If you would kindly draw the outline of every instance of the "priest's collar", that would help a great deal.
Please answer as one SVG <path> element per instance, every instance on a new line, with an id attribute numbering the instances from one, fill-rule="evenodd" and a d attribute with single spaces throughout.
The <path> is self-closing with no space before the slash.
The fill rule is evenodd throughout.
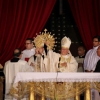
<path id="1" fill-rule="evenodd" d="M 81 56 L 78 57 L 80 58 L 85 58 L 85 55 Z"/>
<path id="2" fill-rule="evenodd" d="M 18 62 L 20 59 L 16 57 L 15 57 L 9 61 L 13 62 Z"/>

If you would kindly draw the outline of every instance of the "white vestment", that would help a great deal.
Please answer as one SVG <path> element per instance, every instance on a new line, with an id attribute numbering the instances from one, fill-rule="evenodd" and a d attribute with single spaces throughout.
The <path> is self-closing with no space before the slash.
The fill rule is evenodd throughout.
<path id="1" fill-rule="evenodd" d="M 81 63 L 82 65 L 82 66 L 79 66 L 77 72 L 84 72 L 83 67 L 83 65 L 84 58 L 79 58 L 79 56 L 75 57 L 75 58 L 77 62 L 77 63 Z"/>
<path id="2" fill-rule="evenodd" d="M 56 62 L 57 63 L 60 56 L 60 54 L 52 51 L 53 50 L 49 50 L 47 54 L 48 60 L 49 58 L 48 68 L 49 72 L 57 72 L 57 68 L 59 67 L 56 66 Z"/>
<path id="3" fill-rule="evenodd" d="M 61 62 L 62 63 L 66 62 L 67 64 L 67 66 L 64 66 L 63 68 L 63 66 L 59 68 L 61 72 L 77 72 L 78 64 L 75 59 L 74 57 L 69 54 L 65 56 L 62 56 L 60 63 Z M 58 62 L 59 63 L 59 59 Z M 57 65 L 58 67 L 58 64 Z"/>
<path id="4" fill-rule="evenodd" d="M 22 51 L 22 58 L 20 59 L 25 60 L 25 58 L 29 58 L 35 54 L 35 48 L 30 49 L 32 50 L 28 50 L 26 49 Z"/>
<path id="5" fill-rule="evenodd" d="M 11 99 L 12 97 L 8 95 L 6 94 L 8 94 L 11 87 L 14 81 L 14 77 L 15 78 L 17 73 L 20 72 L 32 72 L 33 70 L 34 69 L 30 67 L 32 66 L 29 66 L 27 62 L 22 60 L 20 60 L 17 62 L 11 62 L 10 60 L 6 62 L 4 67 L 5 81 L 6 82 L 5 85 L 5 91 L 6 89 L 5 94 L 5 100 L 13 100 Z"/>
<path id="6" fill-rule="evenodd" d="M 61 61 L 61 60 L 61 59 L 59 59 L 61 56 L 60 54 L 56 53 L 51 50 L 49 50 L 48 53 L 48 55 L 47 55 L 49 59 L 50 64 L 49 65 L 50 72 L 58 72 L 56 71 L 65 72 L 77 72 L 78 64 L 75 59 L 71 54 L 71 53 L 65 56 L 63 56 L 65 59 L 63 60 Z M 60 62 L 60 60 L 62 64 L 64 62 L 68 63 L 66 64 L 68 65 L 61 68 L 58 68 L 59 62 Z M 70 98 L 72 99 L 60 99 L 63 100 L 74 100 L 74 98 Z M 68 90 L 65 90 L 65 94 L 67 91 Z M 66 83 L 66 88 L 68 86 Z"/>
<path id="7" fill-rule="evenodd" d="M 60 72 L 77 72 L 78 64 L 74 57 L 70 54 L 70 53 L 64 56 L 59 55 L 61 54 L 56 53 L 51 50 L 50 49 L 48 53 L 48 57 L 50 60 L 50 64 L 49 68 L 50 66 L 50 71 L 53 72 L 57 72 L 58 70 L 59 69 L 62 71 Z M 66 62 L 67 64 L 68 65 L 61 68 L 59 68 L 58 69 L 59 59 L 61 57 L 65 58 L 61 61 L 60 60 L 61 63 Z"/>
<path id="8" fill-rule="evenodd" d="M 45 54 L 43 58 L 42 55 L 38 55 L 34 56 L 36 55 L 32 56 L 28 61 L 28 63 L 30 66 L 32 62 L 33 64 L 32 68 L 33 67 L 34 68 L 34 72 L 48 72 L 49 71 L 48 66 L 49 68 L 48 63 L 49 65 L 49 60 L 46 56 Z M 50 100 L 48 97 L 46 100 Z M 38 96 L 38 95 L 37 94 L 37 96 Z M 37 98 L 37 97 L 36 96 L 36 98 Z M 39 100 L 39 99 L 38 98 L 38 100 Z"/>
<path id="9" fill-rule="evenodd" d="M 34 72 L 48 72 L 48 65 L 49 61 L 47 57 L 46 58 L 45 54 L 43 59 L 42 55 L 39 55 L 35 56 L 36 58 L 35 60 L 33 55 L 28 61 L 28 63 L 30 66 L 32 62 L 33 64 L 32 68 L 33 67 L 34 68 Z"/>

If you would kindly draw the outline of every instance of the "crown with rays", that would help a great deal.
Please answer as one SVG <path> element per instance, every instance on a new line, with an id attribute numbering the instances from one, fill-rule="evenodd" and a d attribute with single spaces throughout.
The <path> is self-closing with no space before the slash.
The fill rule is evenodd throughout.
<path id="1" fill-rule="evenodd" d="M 35 37 L 37 38 L 34 38 L 34 42 L 36 47 L 40 47 L 44 45 L 42 44 L 46 44 L 47 45 L 47 49 L 50 50 L 50 49 L 54 49 L 55 44 L 56 42 L 55 41 L 56 37 L 55 39 L 54 36 L 56 34 L 50 34 L 52 33 L 47 31 L 49 30 L 45 29 L 44 28 L 44 32 L 39 32 L 40 34 Z"/>

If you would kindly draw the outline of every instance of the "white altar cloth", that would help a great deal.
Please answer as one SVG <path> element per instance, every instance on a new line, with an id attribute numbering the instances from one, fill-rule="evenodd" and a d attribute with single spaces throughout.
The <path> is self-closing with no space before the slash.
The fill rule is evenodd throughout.
<path id="1" fill-rule="evenodd" d="M 50 73 L 46 73 L 42 72 L 44 73 L 40 72 L 20 72 L 20 74 L 19 72 L 15 78 L 14 83 L 18 83 L 19 81 L 23 82 L 27 82 L 31 81 L 36 82 L 100 82 L 100 73 L 59 73 L 61 72 L 56 73 L 52 73 L 48 72 Z"/>
<path id="2" fill-rule="evenodd" d="M 61 72 L 54 73 L 48 72 L 50 73 L 40 72 L 21 72 L 17 74 L 14 81 L 13 86 L 15 90 L 16 88 L 17 93 L 18 91 L 18 90 L 17 86 L 19 82 L 26 82 L 24 83 L 31 82 L 73 82 L 71 83 L 76 82 L 100 82 L 100 73 L 59 73 Z M 23 91 L 21 95 L 25 93 Z M 100 100 L 100 99 L 95 98 L 97 99 L 94 100 Z M 17 95 L 16 93 L 12 96 L 16 95 L 15 96 Z M 99 93 L 97 97 L 99 98 Z M 84 85 L 82 85 L 83 87 L 84 89 Z M 13 99 L 15 100 L 15 98 Z M 80 85 L 81 87 L 81 84 Z"/>

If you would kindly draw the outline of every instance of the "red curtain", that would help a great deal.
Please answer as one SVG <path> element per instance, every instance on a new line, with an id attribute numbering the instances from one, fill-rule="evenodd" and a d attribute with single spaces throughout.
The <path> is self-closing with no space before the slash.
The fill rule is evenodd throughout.
<path id="1" fill-rule="evenodd" d="M 85 45 L 88 51 L 91 47 L 92 49 L 92 38 L 96 35 L 100 35 L 100 0 L 68 0 L 70 6 L 75 20 L 77 25 L 82 38 Z"/>
<path id="2" fill-rule="evenodd" d="M 56 1 L 57 0 L 0 0 L 0 63 L 3 64 L 12 57 L 13 51 L 15 48 L 19 48 L 23 49 L 24 47 L 24 43 L 27 37 L 32 37 L 36 36 L 36 33 L 40 32 L 46 23 L 47 19 L 48 19 Z"/>

